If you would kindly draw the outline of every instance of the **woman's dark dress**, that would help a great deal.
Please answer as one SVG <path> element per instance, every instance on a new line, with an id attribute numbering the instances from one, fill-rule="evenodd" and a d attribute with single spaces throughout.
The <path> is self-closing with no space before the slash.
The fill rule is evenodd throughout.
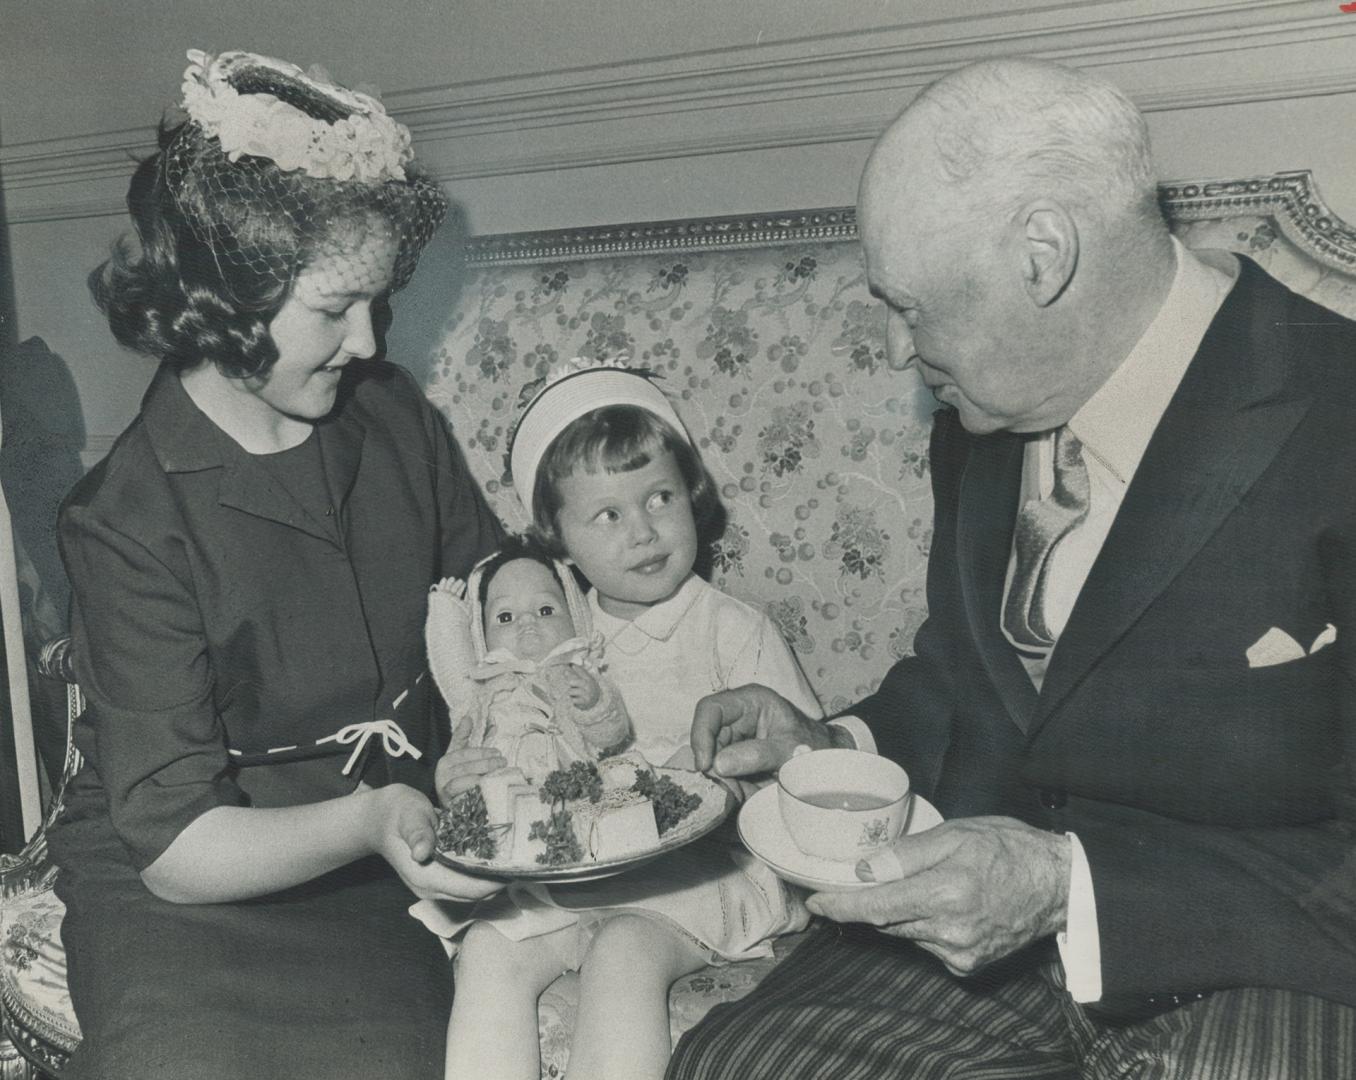
<path id="1" fill-rule="evenodd" d="M 428 794 L 446 732 L 424 669 L 423 622 L 428 587 L 441 576 L 465 574 L 501 537 L 440 420 L 409 375 L 393 364 L 366 362 L 349 366 L 336 408 L 313 434 L 331 501 L 290 496 L 304 470 L 246 454 L 197 409 L 168 368 L 156 374 L 137 420 L 67 499 L 61 518 L 61 545 L 75 595 L 72 626 L 78 675 L 89 703 L 75 736 L 86 763 L 67 793 L 67 810 L 49 838 L 58 865 L 71 993 L 86 1038 L 63 1077 L 93 1078 L 440 1078 L 452 979 L 441 945 L 405 912 L 414 898 L 380 858 L 368 859 L 296 888 L 242 903 L 179 906 L 156 899 L 138 877 L 195 817 L 218 804 L 277 808 L 351 793 L 358 778 L 373 786 L 402 781 Z M 376 735 L 348 777 L 341 772 L 353 746 L 315 742 L 351 724 L 394 719 L 422 757 L 388 757 Z"/>

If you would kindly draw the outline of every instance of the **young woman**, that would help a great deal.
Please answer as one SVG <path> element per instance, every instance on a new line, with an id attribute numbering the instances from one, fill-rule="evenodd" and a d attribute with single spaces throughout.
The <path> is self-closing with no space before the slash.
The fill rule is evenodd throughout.
<path id="1" fill-rule="evenodd" d="M 74 657 L 89 706 L 75 733 L 85 760 L 49 842 L 59 867 L 70 990 L 85 1039 L 62 1075 L 70 1079 L 440 1077 L 450 988 L 444 952 L 406 912 L 413 894 L 474 900 L 493 888 L 431 863 L 433 767 L 443 748 L 420 663 L 428 581 L 468 571 L 501 537 L 439 418 L 403 369 L 375 359 L 374 312 L 407 278 L 447 205 L 435 186 L 413 173 L 408 133 L 373 100 L 264 56 L 192 53 L 184 84 L 185 121 L 161 130 L 160 150 L 136 169 L 128 199 L 138 236 L 90 276 L 94 294 L 120 343 L 162 360 L 136 420 L 65 502 L 59 528 L 73 593 Z"/>

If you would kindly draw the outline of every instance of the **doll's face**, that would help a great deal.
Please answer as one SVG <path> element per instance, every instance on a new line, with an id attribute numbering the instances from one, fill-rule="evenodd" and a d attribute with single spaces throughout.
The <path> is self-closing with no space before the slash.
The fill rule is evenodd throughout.
<path id="1" fill-rule="evenodd" d="M 540 660 L 559 644 L 575 635 L 575 628 L 561 587 L 550 569 L 533 559 L 515 559 L 500 567 L 488 585 L 484 607 L 484 627 L 488 650 L 505 649 L 519 658 Z"/>

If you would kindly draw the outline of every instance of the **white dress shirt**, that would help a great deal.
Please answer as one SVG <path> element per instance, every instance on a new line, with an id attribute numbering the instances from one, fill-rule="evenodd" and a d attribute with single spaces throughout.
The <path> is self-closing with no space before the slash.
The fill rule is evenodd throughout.
<path id="1" fill-rule="evenodd" d="M 1224 253 L 1197 256 L 1173 239 L 1178 271 L 1160 310 L 1128 356 L 1066 425 L 1082 443 L 1090 490 L 1088 515 L 1052 549 L 1044 596 L 1043 616 L 1058 649 L 1058 639 L 1067 623 L 1092 566 L 1100 552 L 1148 444 L 1214 317 L 1237 277 L 1237 260 Z M 1072 861 L 1066 929 L 1056 937 L 1068 988 L 1075 1001 L 1092 1002 L 1101 998 L 1100 944 L 1091 871 L 1079 839 L 1070 832 Z M 1034 437 L 1024 450 L 1021 503 L 1032 497 L 1048 497 L 1054 484 L 1053 431 Z M 1050 656 L 1018 653 L 1038 691 L 1042 684 Z M 1015 552 L 1010 556 L 1004 603 L 1016 564 Z"/>

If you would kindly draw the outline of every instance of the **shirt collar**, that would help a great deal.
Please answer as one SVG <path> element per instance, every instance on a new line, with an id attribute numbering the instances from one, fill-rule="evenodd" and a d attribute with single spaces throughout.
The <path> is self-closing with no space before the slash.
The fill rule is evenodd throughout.
<path id="1" fill-rule="evenodd" d="M 607 640 L 616 642 L 624 636 L 642 635 L 646 638 L 658 641 L 668 640 L 700 594 L 702 583 L 695 573 L 690 575 L 671 597 L 653 605 L 632 620 L 621 619 L 602 610 L 598 603 L 597 590 L 590 590 L 588 597 L 595 630 L 601 631 Z"/>
<path id="2" fill-rule="evenodd" d="M 142 399 L 141 415 L 148 438 L 161 467 L 168 473 L 191 472 L 220 467 L 237 458 L 244 452 L 200 410 L 184 388 L 173 365 L 162 362 Z"/>
<path id="3" fill-rule="evenodd" d="M 1230 256 L 1205 260 L 1188 250 L 1174 237 L 1172 241 L 1176 263 L 1175 278 L 1161 307 L 1133 349 L 1102 386 L 1084 404 L 1067 424 L 1086 450 L 1103 463 L 1122 483 L 1129 483 L 1160 420 L 1210 324 L 1237 276 L 1237 261 Z"/>

